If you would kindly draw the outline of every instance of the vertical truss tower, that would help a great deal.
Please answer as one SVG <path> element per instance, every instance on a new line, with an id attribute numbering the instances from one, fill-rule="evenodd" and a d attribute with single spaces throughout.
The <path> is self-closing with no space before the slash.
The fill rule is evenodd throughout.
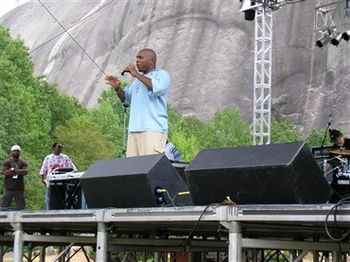
<path id="1" fill-rule="evenodd" d="M 271 135 L 271 78 L 272 56 L 272 24 L 273 20 L 272 16 L 272 12 L 270 8 L 264 8 L 263 6 L 256 9 L 255 26 L 254 74 L 253 119 L 253 145 L 262 144 L 269 144 Z"/>

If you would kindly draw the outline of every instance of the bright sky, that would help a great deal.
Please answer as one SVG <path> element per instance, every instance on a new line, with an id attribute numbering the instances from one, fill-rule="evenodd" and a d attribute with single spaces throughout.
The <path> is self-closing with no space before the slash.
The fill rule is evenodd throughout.
<path id="1" fill-rule="evenodd" d="M 0 17 L 6 13 L 8 12 L 15 7 L 28 1 L 29 0 L 0 0 Z"/>

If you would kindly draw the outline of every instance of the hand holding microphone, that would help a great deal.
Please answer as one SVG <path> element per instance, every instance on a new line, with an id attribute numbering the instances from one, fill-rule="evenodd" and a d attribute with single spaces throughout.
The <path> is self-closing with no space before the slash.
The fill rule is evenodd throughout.
<path id="1" fill-rule="evenodd" d="M 130 64 L 121 72 L 122 77 L 123 75 L 124 77 L 125 73 L 129 73 L 132 77 L 135 77 L 138 72 L 135 66 L 136 65 Z"/>

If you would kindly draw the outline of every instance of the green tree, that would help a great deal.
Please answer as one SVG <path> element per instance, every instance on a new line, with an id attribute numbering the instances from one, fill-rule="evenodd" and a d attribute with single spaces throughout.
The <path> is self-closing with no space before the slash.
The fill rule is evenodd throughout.
<path id="1" fill-rule="evenodd" d="M 199 151 L 203 149 L 225 147 L 233 147 L 246 145 L 250 145 L 252 141 L 250 127 L 241 118 L 238 110 L 225 109 L 221 111 L 216 112 L 213 118 L 209 122 L 204 122 L 194 117 L 186 117 L 182 116 L 173 108 L 169 106 L 169 138 L 178 148 L 184 157 L 183 158 L 187 161 L 191 161 Z"/>
<path id="2" fill-rule="evenodd" d="M 63 144 L 65 152 L 69 155 L 79 170 L 85 170 L 95 161 L 101 159 L 113 158 L 115 149 L 110 135 L 103 134 L 101 126 L 93 122 L 86 114 L 82 116 L 76 116 L 56 128 L 54 132 L 57 141 Z"/>
<path id="3" fill-rule="evenodd" d="M 36 96 L 38 92 L 35 79 L 32 75 L 33 71 L 33 66 L 26 49 L 21 40 L 12 40 L 9 35 L 8 31 L 1 27 L 0 30 L 0 44 L 1 48 L 0 55 L 0 94 L 2 114 L 0 119 L 2 127 L 1 135 L 6 137 L 5 143 L 1 145 L 4 151 L 13 143 L 17 143 L 24 147 L 30 148 L 36 156 L 41 148 L 42 143 L 48 141 L 47 130 L 49 123 L 47 119 L 49 114 L 45 109 L 37 106 L 39 103 Z"/>
<path id="4" fill-rule="evenodd" d="M 241 119 L 239 110 L 224 109 L 224 110 L 216 112 L 213 119 L 207 124 L 207 129 L 202 133 L 206 136 L 202 136 L 200 141 L 206 148 L 221 147 L 235 147 L 240 146 L 251 145 L 252 143 L 251 131 L 249 125 Z"/>
<path id="5" fill-rule="evenodd" d="M 101 97 L 97 108 L 91 111 L 91 118 L 97 125 L 101 126 L 103 134 L 110 136 L 114 145 L 113 155 L 117 157 L 121 157 L 123 152 L 122 152 L 126 144 L 127 131 L 129 110 L 122 105 L 116 95 L 114 91 L 110 90 L 103 92 Z"/>
<path id="6" fill-rule="evenodd" d="M 324 140 L 324 146 L 331 146 L 332 144 L 329 138 L 328 131 L 325 135 L 325 131 L 323 130 L 312 130 L 306 140 L 307 144 L 311 147 L 320 147 Z"/>
<path id="7" fill-rule="evenodd" d="M 49 120 L 50 124 L 48 132 L 52 137 L 53 132 L 57 126 L 61 125 L 68 120 L 73 117 L 77 115 L 88 114 L 88 111 L 80 104 L 76 98 L 63 94 L 59 93 L 56 85 L 47 82 L 42 79 L 44 78 L 37 78 L 37 87 L 38 91 L 37 98 L 38 102 L 37 107 L 40 107 L 49 112 Z"/>
<path id="8" fill-rule="evenodd" d="M 274 143 L 283 143 L 301 141 L 304 139 L 298 130 L 291 120 L 287 119 L 280 121 L 275 120 L 277 119 L 272 118 L 271 121 L 271 142 Z"/>
<path id="9" fill-rule="evenodd" d="M 187 161 L 189 162 L 194 159 L 197 154 L 198 154 L 200 150 L 200 146 L 196 138 L 192 133 L 188 136 L 186 136 L 182 133 L 173 133 L 171 139 L 172 143 L 176 145 L 176 147 L 180 150 L 181 154 L 181 160 L 183 161 Z"/>
<path id="10" fill-rule="evenodd" d="M 48 133 L 50 122 L 49 118 L 50 114 L 46 106 L 41 104 L 40 95 L 40 90 L 38 87 L 38 80 L 33 75 L 33 64 L 26 48 L 20 39 L 11 39 L 8 30 L 0 26 L 0 108 L 1 112 L 0 117 L 0 136 L 1 142 L 0 155 L 2 160 L 8 158 L 9 149 L 12 144 L 19 144 L 22 148 L 22 152 L 21 156 L 29 163 L 30 168 L 30 172 L 25 180 L 27 190 L 25 195 L 29 198 L 27 205 L 30 208 L 35 208 L 33 197 L 42 195 L 42 187 L 32 186 L 38 177 L 37 170 L 41 160 L 42 154 L 45 149 L 46 144 L 50 142 L 50 137 Z"/>

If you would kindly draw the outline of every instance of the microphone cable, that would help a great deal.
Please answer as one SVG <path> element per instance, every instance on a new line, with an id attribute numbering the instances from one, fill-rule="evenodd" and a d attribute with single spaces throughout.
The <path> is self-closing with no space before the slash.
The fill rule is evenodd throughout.
<path id="1" fill-rule="evenodd" d="M 103 9 L 112 3 L 115 0 L 111 0 L 111 1 L 99 8 L 84 18 L 68 28 L 67 27 L 67 31 L 74 27 L 79 25 L 85 21 L 85 20 Z M 34 48 L 30 51 L 29 50 L 29 54 L 30 54 L 41 48 L 43 46 L 50 42 L 54 39 L 66 32 L 64 31 L 58 34 L 57 34 L 51 38 Z"/>
<path id="2" fill-rule="evenodd" d="M 337 214 L 338 208 L 345 204 L 349 205 L 350 203 L 350 198 L 349 196 L 344 198 L 339 201 L 329 210 L 326 216 L 325 223 L 325 230 L 327 235 L 332 241 L 337 243 L 338 245 L 338 251 L 340 254 L 340 261 L 342 261 L 343 260 L 341 256 L 342 250 L 341 246 L 342 242 L 348 238 L 350 234 L 350 230 L 343 234 L 340 231 L 337 220 Z M 338 236 L 334 236 L 329 232 L 328 225 L 328 219 L 331 214 L 333 214 L 334 219 L 335 231 L 337 235 Z"/>
<path id="3" fill-rule="evenodd" d="M 85 50 L 75 39 L 67 30 L 60 22 L 52 13 L 42 2 L 41 0 L 38 0 L 39 2 L 46 10 L 54 19 L 57 23 L 61 26 L 65 33 L 67 33 L 70 37 L 83 52 L 91 61 L 106 77 L 108 76 L 104 71 L 93 59 Z"/>
<path id="4" fill-rule="evenodd" d="M 307 0 L 289 0 L 285 2 L 286 6 L 288 4 L 293 4 L 306 1 Z"/>
<path id="5" fill-rule="evenodd" d="M 337 220 L 337 214 L 338 208 L 345 204 L 349 205 L 350 203 L 350 197 L 347 197 L 342 199 L 331 208 L 328 212 L 326 216 L 325 222 L 324 227 L 325 225 L 325 230 L 327 235 L 332 241 L 337 243 L 340 255 L 342 253 L 341 244 L 344 240 L 348 238 L 350 234 L 350 230 L 349 230 L 343 234 L 340 231 Z M 333 214 L 334 220 L 334 225 L 335 231 L 337 236 L 333 236 L 329 231 L 328 224 L 328 219 L 331 214 Z"/>
<path id="6" fill-rule="evenodd" d="M 172 262 L 176 262 L 176 260 L 177 258 L 184 249 L 187 244 L 192 237 L 198 225 L 205 213 L 208 209 L 209 208 L 213 206 L 219 206 L 219 204 L 217 203 L 214 203 L 207 205 L 204 209 L 196 222 L 192 228 L 187 238 L 184 240 L 182 245 L 178 251 L 177 251 L 172 260 Z"/>

